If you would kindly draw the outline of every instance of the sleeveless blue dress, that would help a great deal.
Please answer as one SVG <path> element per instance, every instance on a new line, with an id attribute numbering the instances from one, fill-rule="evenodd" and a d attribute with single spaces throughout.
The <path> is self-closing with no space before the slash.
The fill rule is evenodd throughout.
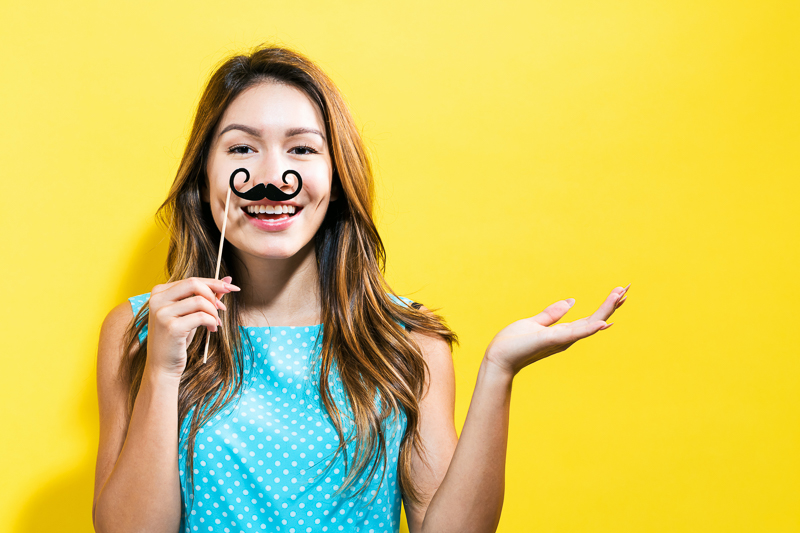
<path id="1" fill-rule="evenodd" d="M 193 488 L 186 473 L 187 441 L 191 411 L 181 425 L 179 437 L 179 466 L 182 502 L 181 533 L 206 532 L 242 533 L 269 531 L 292 533 L 340 532 L 397 533 L 399 528 L 401 501 L 397 472 L 400 442 L 406 429 L 406 418 L 402 411 L 384 425 L 387 450 L 387 469 L 379 467 L 363 493 L 355 497 L 354 493 L 364 480 L 363 476 L 352 490 L 337 495 L 346 475 L 342 453 L 336 454 L 339 438 L 319 396 L 319 373 L 316 360 L 321 348 L 322 325 L 305 327 L 241 327 L 241 334 L 249 339 L 254 351 L 253 356 L 245 354 L 245 368 L 241 394 L 226 405 L 224 409 L 198 430 L 193 451 Z M 349 410 L 336 369 L 330 379 L 332 396 L 342 410 L 347 435 L 346 417 Z M 150 297 L 147 293 L 129 298 L 135 315 Z M 146 341 L 146 328 L 140 336 L 140 342 Z"/>

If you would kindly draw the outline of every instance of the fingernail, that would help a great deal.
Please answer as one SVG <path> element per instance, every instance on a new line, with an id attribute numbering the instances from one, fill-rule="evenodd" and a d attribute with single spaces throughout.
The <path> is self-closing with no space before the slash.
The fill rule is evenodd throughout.
<path id="1" fill-rule="evenodd" d="M 624 292 L 628 292 L 626 291 L 630 288 L 631 284 L 630 282 L 627 286 L 627 287 L 624 288 Z"/>
<path id="2" fill-rule="evenodd" d="M 219 299 L 217 299 L 217 307 L 218 309 L 227 310 L 227 309 L 224 303 Z"/>
<path id="3" fill-rule="evenodd" d="M 574 305 L 575 301 L 575 299 L 573 298 L 569 298 L 565 300 L 566 304 L 567 302 L 570 308 L 571 307 Z"/>
<path id="4" fill-rule="evenodd" d="M 604 326 L 600 328 L 602 330 L 610 328 L 614 323 L 609 323 Z"/>
<path id="5" fill-rule="evenodd" d="M 230 276 L 226 276 L 220 280 L 225 283 L 227 283 L 226 284 L 231 282 L 232 281 L 232 277 Z"/>
<path id="6" fill-rule="evenodd" d="M 225 283 L 225 288 L 231 291 L 240 291 L 241 289 L 237 286 L 229 283 Z"/>
<path id="7" fill-rule="evenodd" d="M 622 302 L 623 304 L 627 297 L 628 296 L 624 296 L 617 302 L 617 306 L 623 305 L 622 304 Z"/>

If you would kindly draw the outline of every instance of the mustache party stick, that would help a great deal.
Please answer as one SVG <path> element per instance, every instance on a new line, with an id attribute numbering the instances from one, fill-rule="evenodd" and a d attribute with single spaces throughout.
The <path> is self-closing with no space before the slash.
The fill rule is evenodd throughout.
<path id="1" fill-rule="evenodd" d="M 258 201 L 262 199 L 268 199 L 272 201 L 285 201 L 295 197 L 299 194 L 302 188 L 302 179 L 299 173 L 293 170 L 287 170 L 283 173 L 282 178 L 283 183 L 287 183 L 287 177 L 290 173 L 295 176 L 297 180 L 297 186 L 295 191 L 289 194 L 285 193 L 273 184 L 258 184 L 247 191 L 243 193 L 237 190 L 234 183 L 236 175 L 243 171 L 245 175 L 244 183 L 250 180 L 250 172 L 245 168 L 238 168 L 231 175 L 229 183 L 229 190 L 227 191 L 223 223 L 221 234 L 215 273 L 215 280 L 219 280 L 219 275 L 223 246 L 225 238 L 231 192 L 244 199 L 252 201 Z M 207 363 L 207 357 L 211 331 L 209 330 L 206 340 L 203 359 L 203 364 Z"/>
<path id="2" fill-rule="evenodd" d="M 229 204 L 231 193 L 230 187 L 227 192 L 226 199 L 223 223 L 221 234 L 219 247 L 215 273 L 215 280 L 219 280 L 219 275 L 221 260 L 221 256 L 223 247 L 228 216 Z M 205 345 L 203 359 L 203 364 L 206 364 L 211 332 L 209 328 Z M 217 298 L 219 297 L 215 294 Z"/>
<path id="3" fill-rule="evenodd" d="M 298 195 L 302 188 L 302 180 L 300 174 L 293 170 L 286 170 L 282 176 L 282 182 L 288 184 L 287 177 L 290 173 L 295 176 L 297 180 L 297 188 L 293 193 L 289 194 L 285 193 L 273 184 L 258 184 L 247 191 L 243 193 L 237 190 L 234 184 L 235 176 L 240 172 L 245 172 L 245 179 L 243 183 L 249 182 L 250 176 L 249 171 L 244 168 L 239 168 L 232 173 L 230 179 L 230 188 L 236 195 L 244 199 L 254 201 L 258 201 L 265 198 L 274 201 L 285 201 L 293 198 Z"/>

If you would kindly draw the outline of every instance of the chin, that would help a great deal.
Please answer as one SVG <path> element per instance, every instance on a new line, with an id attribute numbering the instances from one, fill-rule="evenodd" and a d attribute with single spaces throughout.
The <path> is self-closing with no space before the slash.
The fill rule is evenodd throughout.
<path id="1" fill-rule="evenodd" d="M 313 248 L 313 242 L 309 242 L 306 246 L 290 243 L 275 243 L 258 249 L 251 252 L 253 256 L 270 260 L 286 260 L 300 255 L 304 255 L 309 245 Z"/>

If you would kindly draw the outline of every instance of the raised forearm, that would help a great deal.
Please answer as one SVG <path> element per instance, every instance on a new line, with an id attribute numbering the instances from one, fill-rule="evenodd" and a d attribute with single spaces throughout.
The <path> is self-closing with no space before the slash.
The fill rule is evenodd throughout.
<path id="1" fill-rule="evenodd" d="M 178 530 L 181 510 L 180 486 L 178 468 L 178 412 L 178 380 L 174 377 L 146 371 L 132 413 L 124 445 L 115 465 L 98 498 L 95 513 L 95 528 L 98 533 L 128 532 L 139 531 L 174 533 Z"/>
<path id="2" fill-rule="evenodd" d="M 456 449 L 444 479 L 432 499 L 425 514 L 422 526 L 422 533 L 473 532 L 494 532 L 499 521 L 504 495 L 505 463 L 508 435 L 509 412 L 512 383 L 512 376 L 483 358 L 466 420 Z"/>

